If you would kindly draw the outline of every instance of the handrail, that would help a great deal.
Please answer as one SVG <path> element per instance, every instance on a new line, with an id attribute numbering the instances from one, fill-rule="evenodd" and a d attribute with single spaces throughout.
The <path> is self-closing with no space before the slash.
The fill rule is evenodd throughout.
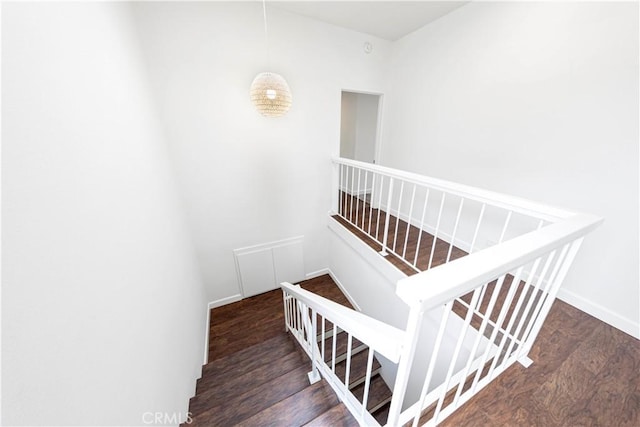
<path id="1" fill-rule="evenodd" d="M 426 408 L 434 411 L 427 425 L 436 425 L 517 361 L 528 367 L 528 354 L 585 236 L 603 222 L 601 218 L 499 193 L 372 164 L 341 158 L 333 158 L 335 167 L 332 208 L 334 213 L 370 239 L 383 257 L 392 254 L 418 274 L 397 281 L 396 293 L 410 308 L 398 365 L 387 425 L 403 424 L 412 419 L 415 427 Z M 441 316 L 435 341 L 426 354 L 416 355 L 421 328 L 427 324 L 422 320 L 426 312 Z M 422 389 L 419 400 L 402 411 L 409 402 L 404 401 L 414 367 L 414 363 L 428 363 L 426 376 L 420 385 Z M 444 254 L 438 261 L 434 263 L 434 253 Z"/>
<path id="2" fill-rule="evenodd" d="M 285 323 L 287 329 L 300 344 L 312 361 L 312 370 L 308 373 L 311 383 L 318 381 L 321 374 L 360 425 L 380 426 L 368 409 L 371 380 L 374 373 L 373 367 L 374 353 L 379 354 L 395 363 L 400 363 L 403 341 L 406 337 L 406 332 L 307 291 L 296 285 L 282 283 Z M 364 351 L 368 351 L 366 370 L 362 378 L 360 371 L 355 379 L 349 376 L 354 357 Z M 355 396 L 353 388 L 361 385 L 363 380 L 364 385 L 362 398 Z M 338 353 L 338 341 L 345 345 L 345 353 Z M 360 342 L 354 349 L 353 345 L 356 340 Z"/>
<path id="3" fill-rule="evenodd" d="M 572 217 L 483 250 L 398 281 L 396 291 L 397 295 L 408 304 L 424 304 L 423 310 L 429 310 L 454 299 L 474 289 L 477 285 L 538 257 L 551 250 L 585 235 L 603 223 L 603 218 L 586 214 L 577 214 Z"/>
<path id="4" fill-rule="evenodd" d="M 374 241 L 383 256 L 392 254 L 419 273 L 397 281 L 396 293 L 409 307 L 406 329 L 401 330 L 289 283 L 282 283 L 286 327 L 300 343 L 312 361 L 311 381 L 317 381 L 322 375 L 361 425 L 379 425 L 366 408 L 375 352 L 398 366 L 386 426 L 404 425 L 412 420 L 415 427 L 423 415 L 431 417 L 426 425 L 436 425 L 517 361 L 526 366 L 531 363 L 528 354 L 585 236 L 604 221 L 600 217 L 571 211 L 507 195 L 376 165 L 334 157 L 336 168 L 333 204 L 339 216 Z M 362 400 L 356 398 L 349 378 L 352 356 L 369 348 Z M 406 402 L 407 391 L 417 385 L 421 391 L 417 401 Z M 343 336 L 347 355 L 337 357 L 337 336 Z M 415 377 L 415 363 L 427 364 L 424 379 Z M 438 324 L 423 321 L 427 312 L 441 317 Z M 423 350 L 426 335 L 436 338 Z M 438 329 L 425 334 L 420 329 L 432 326 Z M 445 256 L 433 264 L 436 251 Z M 354 339 L 363 343 L 353 347 Z"/>
<path id="5" fill-rule="evenodd" d="M 399 329 L 341 305 L 308 291 L 284 281 L 281 286 L 286 292 L 301 301 L 321 315 L 335 324 L 341 329 L 348 332 L 363 343 L 372 348 L 386 358 L 397 363 L 400 357 L 405 331 Z"/>
<path id="6" fill-rule="evenodd" d="M 425 176 L 383 166 L 333 156 L 332 163 L 355 167 L 359 169 L 380 174 L 415 184 L 429 187 L 461 196 L 465 198 L 531 216 L 553 222 L 570 217 L 576 213 L 568 210 L 522 198 L 467 185 Z"/>

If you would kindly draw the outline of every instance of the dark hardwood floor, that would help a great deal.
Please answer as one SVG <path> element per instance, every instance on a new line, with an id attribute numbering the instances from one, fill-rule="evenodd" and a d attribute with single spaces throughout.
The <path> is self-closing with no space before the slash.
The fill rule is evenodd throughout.
<path id="1" fill-rule="evenodd" d="M 434 236 L 420 229 L 393 215 L 389 215 L 389 229 L 387 243 L 394 253 L 389 252 L 386 259 L 403 272 L 409 276 L 447 262 L 447 257 L 451 261 L 469 254 L 439 238 L 434 242 Z M 343 214 L 348 220 L 338 215 L 331 216 L 376 251 L 382 251 L 382 245 L 367 234 L 369 233 L 380 241 L 383 241 L 384 230 L 386 219 L 386 211 L 372 208 L 367 201 L 369 195 L 364 195 L 359 198 L 341 192 Z M 411 264 L 415 263 L 414 267 L 409 266 L 406 261 Z M 357 227 L 351 223 L 356 223 Z"/>
<path id="2" fill-rule="evenodd" d="M 300 426 L 308 424 L 318 426 L 356 426 L 357 422 L 339 401 L 325 381 L 309 386 L 306 372 L 310 370 L 310 362 L 291 337 L 285 333 L 283 313 L 282 291 L 277 289 L 211 311 L 209 362 L 203 367 L 202 376 L 197 383 L 196 394 L 189 403 L 195 426 L 220 425 L 247 425 Z M 383 425 L 388 414 L 391 392 L 380 375 L 380 364 L 374 359 L 367 409 Z M 367 365 L 368 348 L 353 338 L 349 382 L 353 395 L 362 402 L 364 394 L 364 377 Z M 300 283 L 301 287 L 350 308 L 351 304 L 329 276 L 324 275 Z M 345 383 L 347 362 L 341 358 L 347 353 L 348 339 L 343 331 L 336 336 L 336 375 Z M 331 338 L 325 344 L 326 360 L 332 360 Z M 325 326 L 329 332 L 334 327 L 327 321 Z"/>
<path id="3" fill-rule="evenodd" d="M 557 299 L 529 355 L 534 362 L 528 369 L 516 363 L 444 422 L 442 426 L 572 426 L 635 427 L 640 426 L 640 341 Z"/>
<path id="4" fill-rule="evenodd" d="M 640 427 L 640 341 L 557 299 L 529 355 L 534 362 L 528 369 L 516 363 L 440 425 L 453 427 L 500 426 L 524 426 L 557 427 L 590 426 L 613 427 L 623 426 Z M 424 233 L 421 239 L 418 266 L 422 271 L 427 264 L 433 237 Z M 354 226 L 336 215 L 335 219 L 375 250 L 380 251 L 380 245 Z M 432 265 L 444 263 L 449 244 L 438 239 Z M 384 258 L 409 276 L 417 273 L 409 267 L 394 254 Z M 410 227 L 408 248 L 417 246 L 418 230 Z M 399 239 L 405 239 L 407 223 L 401 220 L 398 229 Z M 364 224 L 368 229 L 369 207 L 367 203 L 360 214 L 365 216 Z M 464 251 L 453 248 L 451 259 L 467 255 Z M 395 218 L 391 215 L 390 243 L 395 232 Z M 457 306 L 456 313 L 462 317 L 466 314 L 466 309 Z M 377 210 L 373 209 L 372 222 L 374 228 L 377 217 Z M 467 302 L 471 294 L 461 297 Z"/>
<path id="5" fill-rule="evenodd" d="M 568 426 L 640 427 L 640 341 L 557 299 L 530 354 L 533 364 L 527 369 L 516 363 L 444 422 L 442 426 L 538 426 L 543 427 Z M 213 310 L 211 318 L 211 360 L 224 358 L 229 346 L 238 348 L 252 343 L 265 342 L 284 331 L 281 290 L 276 290 Z M 347 301 L 328 275 L 303 287 L 335 300 L 342 298 L 342 303 L 348 305 Z M 334 407 L 320 419 L 314 419 L 312 425 L 320 426 L 347 425 L 354 420 L 342 421 L 344 408 Z M 241 327 L 251 327 L 252 334 L 241 333 Z M 294 425 L 283 421 L 283 425 Z"/>
<path id="6" fill-rule="evenodd" d="M 534 362 L 528 369 L 516 363 L 441 424 L 454 427 L 463 426 L 591 426 L 616 427 L 621 426 L 640 427 L 640 341 L 557 299 L 529 355 Z M 268 336 L 271 330 L 279 331 L 284 327 L 280 304 L 253 303 L 252 298 L 236 304 L 252 308 L 251 312 L 264 310 L 267 305 L 280 310 L 271 314 L 273 319 L 256 325 L 256 333 Z M 223 326 L 219 327 L 214 323 L 230 321 L 223 308 L 212 316 L 211 337 L 219 335 L 222 342 L 240 342 Z M 328 276 L 324 277 L 322 285 L 309 289 L 332 299 L 339 298 L 343 294 L 326 295 L 338 289 Z M 422 238 L 418 264 L 422 270 L 426 266 L 433 237 Z M 381 249 L 378 244 L 340 217 L 333 217 L 377 251 Z M 443 256 L 448 250 L 448 243 L 437 241 L 433 265 L 444 262 Z M 385 258 L 409 276 L 417 273 L 393 255 Z M 418 230 L 409 230 L 409 247 L 416 244 Z M 401 220 L 397 231 L 400 238 L 406 235 L 406 223 Z M 282 298 L 279 291 L 277 296 L 266 294 L 255 299 L 273 300 Z M 211 357 L 224 353 L 225 348 L 211 347 Z M 463 251 L 453 248 L 452 259 L 466 255 Z M 368 206 L 360 212 L 368 222 Z M 258 338 L 244 337 L 248 341 Z M 395 228 L 392 217 L 392 230 Z M 345 298 L 343 304 L 349 305 Z M 374 219 L 377 212 L 373 209 Z"/>
<path id="7" fill-rule="evenodd" d="M 210 310 L 209 356 L 208 362 L 227 356 L 247 347 L 274 337 L 284 331 L 284 316 L 282 306 L 282 291 L 275 290 Z"/>
<path id="8" fill-rule="evenodd" d="M 203 427 L 242 426 L 246 427 L 324 425 L 357 427 L 357 423 L 324 379 L 310 386 L 307 374 L 312 367 L 308 357 L 289 334 L 285 332 L 283 313 L 283 295 L 280 289 L 211 310 L 209 361 L 202 369 L 202 374 L 196 385 L 196 395 L 190 399 L 191 426 Z M 346 299 L 328 276 L 304 282 L 303 286 L 342 304 L 349 305 Z"/>
<path id="9" fill-rule="evenodd" d="M 259 343 L 276 336 L 285 331 L 284 321 L 282 291 L 279 289 L 271 291 L 211 310 L 210 317 L 209 350 L 209 362 L 234 353 L 246 347 Z M 333 281 L 329 275 L 324 275 L 314 279 L 301 282 L 301 287 L 347 307 L 353 308 L 344 295 Z"/>
<path id="10" fill-rule="evenodd" d="M 529 355 L 534 363 L 527 369 L 516 363 L 443 422 L 442 426 L 538 426 L 542 427 L 567 426 L 640 427 L 640 341 L 557 299 Z M 242 419 L 240 425 L 262 425 L 267 417 L 272 425 L 353 426 L 358 425 L 343 405 L 339 405 L 324 382 L 309 388 L 305 373 L 309 367 L 305 356 L 290 351 L 296 345 L 285 333 L 280 289 L 211 310 L 209 362 L 203 369 L 203 377 L 198 383 L 198 395 L 192 399 L 193 408 L 206 414 L 199 417 L 198 425 L 236 425 L 231 420 Z M 300 283 L 303 288 L 349 307 L 349 302 L 328 275 Z M 264 385 L 244 392 L 240 400 L 219 410 L 210 406 L 212 401 L 224 399 L 226 394 L 256 382 Z M 283 357 L 277 367 L 260 368 L 252 365 L 251 353 L 269 351 L 270 357 L 281 352 Z M 242 416 L 242 399 L 261 398 L 265 407 L 258 415 L 247 417 Z M 422 236 L 418 264 L 420 270 L 426 267 L 433 240 L 433 236 Z M 443 263 L 449 250 L 448 243 L 437 240 L 432 265 Z M 340 217 L 333 217 L 376 250 L 380 250 L 379 245 Z M 266 376 L 278 376 L 281 372 L 301 374 L 283 376 L 282 392 L 274 391 L 274 383 L 266 383 Z M 391 254 L 386 259 L 408 275 L 417 273 Z M 306 414 L 291 409 L 299 398 L 314 403 Z M 229 365 L 242 365 L 246 373 L 211 375 L 214 371 L 225 372 Z M 410 227 L 408 240 L 417 244 L 418 231 Z M 398 237 L 406 236 L 406 223 L 399 221 Z M 451 259 L 466 255 L 463 251 L 453 247 Z M 383 423 L 386 418 L 385 407 L 376 418 Z M 458 315 L 464 315 L 464 309 L 460 309 Z M 209 389 L 213 383 L 217 389 Z"/>

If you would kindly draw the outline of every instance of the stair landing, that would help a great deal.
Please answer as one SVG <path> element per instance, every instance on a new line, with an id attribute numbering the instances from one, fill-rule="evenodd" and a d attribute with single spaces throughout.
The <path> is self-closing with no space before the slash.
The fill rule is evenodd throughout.
<path id="1" fill-rule="evenodd" d="M 279 289 L 211 310 L 209 361 L 202 369 L 202 375 L 197 383 L 195 396 L 190 400 L 191 426 L 305 426 L 358 426 L 356 421 L 324 380 L 310 386 L 307 373 L 311 368 L 311 362 L 294 340 L 285 331 L 281 290 Z M 349 302 L 329 276 L 326 275 L 299 283 L 303 288 L 351 308 Z"/>

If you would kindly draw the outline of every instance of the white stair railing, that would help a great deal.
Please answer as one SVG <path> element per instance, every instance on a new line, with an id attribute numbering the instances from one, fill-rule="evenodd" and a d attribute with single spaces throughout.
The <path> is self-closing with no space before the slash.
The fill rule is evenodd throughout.
<path id="1" fill-rule="evenodd" d="M 488 191 L 352 160 L 333 159 L 336 166 L 333 214 L 377 243 L 382 256 L 392 254 L 408 266 L 412 275 L 397 282 L 396 293 L 410 307 L 406 330 L 400 330 L 288 284 L 283 284 L 286 325 L 310 356 L 314 367 L 331 385 L 361 425 L 379 425 L 366 411 L 366 392 L 362 403 L 349 390 L 349 365 L 344 381 L 335 375 L 336 337 L 338 330 L 347 331 L 349 349 L 354 338 L 369 346 L 372 353 L 377 352 L 398 365 L 387 425 L 437 425 L 518 360 L 526 367 L 533 362 L 527 357 L 585 236 L 599 225 L 602 219 Z M 423 320 L 427 314 L 440 318 L 435 340 L 427 354 L 417 352 Z M 411 402 L 406 394 L 412 372 L 417 365 L 427 367 L 424 379 L 419 379 L 422 393 Z M 369 363 L 367 374 L 368 388 L 371 368 Z M 327 343 L 331 343 L 329 353 L 326 358 Z"/>
<path id="2" fill-rule="evenodd" d="M 458 408 L 515 362 L 519 360 L 525 367 L 532 363 L 528 354 L 585 235 L 600 223 L 601 219 L 588 215 L 574 215 L 573 217 L 469 256 L 399 281 L 396 293 L 412 307 L 411 311 L 419 314 L 439 309 L 441 318 L 435 344 L 428 360 L 413 360 L 412 363 L 429 364 L 419 400 L 401 413 L 397 407 L 392 408 L 389 419 L 390 425 L 403 425 L 412 420 L 414 425 L 429 425 L 436 425 Z M 402 363 L 413 358 L 403 353 L 394 393 L 402 394 L 407 381 L 410 367 L 402 367 Z M 453 351 L 442 346 L 443 337 L 455 330 Z M 435 378 L 438 370 L 445 372 L 444 378 Z"/>
<path id="3" fill-rule="evenodd" d="M 312 361 L 312 371 L 308 374 L 312 383 L 318 380 L 316 372 L 321 374 L 359 423 L 366 426 L 380 426 L 368 409 L 369 393 L 373 371 L 373 361 L 375 352 L 395 363 L 400 362 L 401 346 L 405 335 L 403 331 L 312 293 L 289 283 L 282 283 L 286 327 L 300 344 Z M 351 377 L 351 362 L 354 355 L 364 349 L 368 351 L 366 370 L 364 376 L 364 389 L 362 397 L 356 397 L 352 391 L 354 384 Z M 340 370 L 336 369 L 341 361 L 340 348 L 346 343 L 344 362 L 346 366 Z"/>
<path id="4" fill-rule="evenodd" d="M 425 271 L 440 264 L 489 247 L 572 216 L 572 212 L 506 195 L 372 164 L 334 157 L 336 188 L 333 193 L 333 212 L 377 243 L 382 255 L 393 254 L 414 272 Z M 442 252 L 443 257 L 433 257 Z"/>

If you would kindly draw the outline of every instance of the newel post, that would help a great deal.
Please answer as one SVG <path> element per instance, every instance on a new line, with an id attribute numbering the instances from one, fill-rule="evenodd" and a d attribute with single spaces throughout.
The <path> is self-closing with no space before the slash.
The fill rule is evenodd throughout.
<path id="1" fill-rule="evenodd" d="M 407 386 L 413 364 L 424 313 L 422 304 L 416 303 L 410 307 L 408 319 L 395 382 L 387 425 L 390 426 L 395 426 L 399 424 L 399 419 L 407 388 Z"/>

